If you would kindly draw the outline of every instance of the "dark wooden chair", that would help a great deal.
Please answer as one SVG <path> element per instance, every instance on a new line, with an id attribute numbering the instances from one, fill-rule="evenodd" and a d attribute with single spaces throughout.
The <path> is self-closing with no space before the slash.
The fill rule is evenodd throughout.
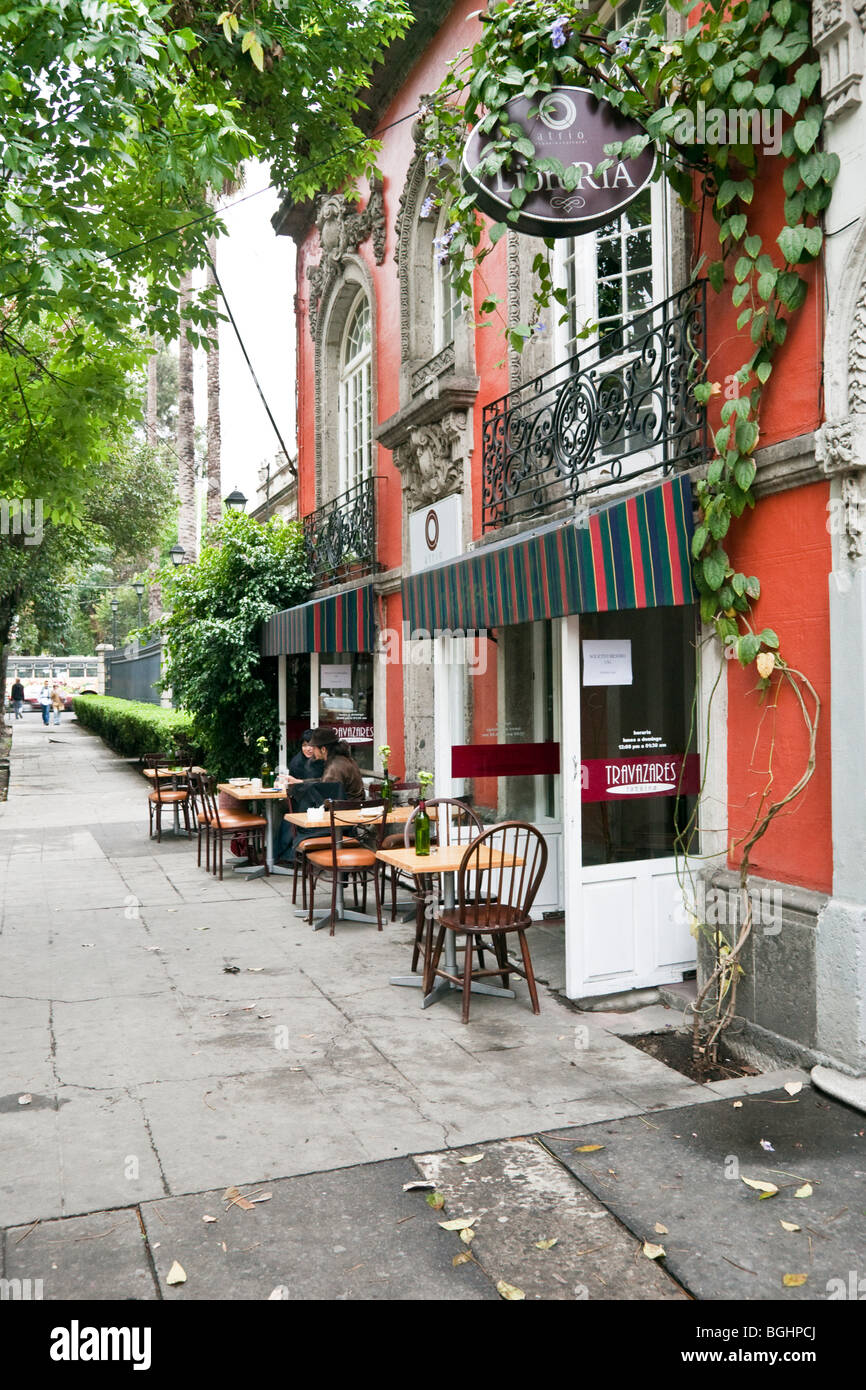
<path id="1" fill-rule="evenodd" d="M 468 1024 L 472 981 L 499 974 L 505 989 L 509 988 L 509 973 L 516 973 L 526 980 L 534 1014 L 540 1013 L 536 984 L 525 932 L 532 925 L 530 911 L 545 872 L 548 854 L 546 842 L 540 832 L 529 823 L 512 821 L 499 823 L 482 832 L 467 848 L 458 871 L 456 908 L 439 913 L 437 938 L 426 967 L 423 988 L 425 995 L 431 992 L 437 975 L 463 987 L 462 1022 Z M 449 931 L 466 937 L 462 980 L 439 967 L 445 935 Z M 474 952 L 470 946 L 483 937 L 490 937 L 497 959 L 497 968 L 473 967 Z M 493 851 L 509 853 L 524 862 L 512 868 L 497 869 L 492 857 Z M 507 936 L 510 932 L 518 935 L 523 965 L 515 963 L 507 954 Z"/>
<path id="2" fill-rule="evenodd" d="M 145 769 L 153 772 L 153 788 L 149 793 L 148 801 L 149 817 L 149 835 L 152 839 L 155 818 L 158 844 L 161 842 L 161 823 L 163 806 L 168 806 L 174 814 L 175 809 L 183 811 L 185 828 L 190 834 L 189 809 L 189 787 L 187 775 L 178 774 L 176 778 L 165 775 L 167 769 L 177 766 L 173 760 L 160 754 L 152 754 L 144 756 L 143 763 Z M 169 785 L 177 781 L 182 781 L 183 786 Z"/>
<path id="3" fill-rule="evenodd" d="M 463 842 L 468 845 L 483 829 L 482 823 L 475 812 L 464 802 L 450 798 L 435 798 L 425 803 L 431 812 L 431 843 L 442 846 Z M 437 906 L 441 880 L 439 875 L 422 875 L 408 876 L 416 901 L 416 931 L 411 968 L 413 972 L 417 969 L 419 958 L 423 949 L 426 970 L 432 946 L 432 930 L 434 915 L 430 908 L 435 899 Z M 418 810 L 416 806 L 403 828 L 403 848 L 414 848 L 414 823 Z M 391 882 L 392 904 L 392 922 L 396 915 L 396 893 L 401 871 L 393 868 Z M 483 948 L 479 942 L 479 958 L 483 967 Z"/>
<path id="4" fill-rule="evenodd" d="M 329 829 L 323 825 L 323 833 L 318 835 L 308 835 L 294 841 L 293 866 L 292 903 L 296 906 L 297 896 L 298 876 L 301 875 L 302 898 L 302 908 L 307 909 L 307 895 L 308 877 L 307 854 L 312 850 L 327 848 L 332 842 Z M 357 837 L 343 836 L 342 843 L 344 847 L 353 847 L 358 845 Z M 363 804 L 360 800 L 356 804 L 360 806 Z"/>
<path id="5" fill-rule="evenodd" d="M 375 852 L 356 843 L 348 848 L 344 842 L 338 847 L 335 839 L 343 825 L 356 828 L 352 820 L 340 816 L 341 812 L 358 810 L 365 802 L 358 800 L 327 801 L 324 808 L 328 811 L 330 835 L 326 847 L 306 851 L 306 869 L 309 880 L 309 923 L 313 921 L 315 887 L 323 875 L 331 884 L 331 920 L 330 935 L 334 935 L 337 906 L 337 888 L 341 877 L 352 881 L 356 902 L 358 881 L 363 882 L 365 911 L 367 881 L 372 879 L 375 895 L 378 930 L 382 932 L 381 898 L 379 888 L 379 873 L 380 865 Z M 387 808 L 382 804 L 380 818 L 376 821 L 371 820 L 371 827 L 377 826 L 377 844 L 381 844 L 387 819 Z"/>
<path id="6" fill-rule="evenodd" d="M 206 825 L 208 842 L 208 868 L 210 868 L 210 843 L 213 839 L 213 862 L 212 871 L 215 876 L 219 867 L 219 880 L 223 880 L 223 840 L 243 833 L 253 841 L 261 855 L 266 875 L 269 873 L 265 853 L 267 822 L 265 817 L 241 811 L 219 808 L 219 794 L 215 778 L 208 776 L 199 777 L 199 795 L 203 798 L 204 812 L 200 813 L 205 819 L 199 821 L 199 838 L 202 823 Z M 198 862 L 200 866 L 200 837 Z"/>

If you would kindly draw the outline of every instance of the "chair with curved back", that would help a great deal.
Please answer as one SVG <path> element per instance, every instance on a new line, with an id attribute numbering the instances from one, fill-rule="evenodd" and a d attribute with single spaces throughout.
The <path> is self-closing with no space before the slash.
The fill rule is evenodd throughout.
<path id="1" fill-rule="evenodd" d="M 153 772 L 153 790 L 149 792 L 148 802 L 149 816 L 149 836 L 153 838 L 153 825 L 155 816 L 158 843 L 161 842 L 161 823 L 163 806 L 168 806 L 173 811 L 182 809 L 187 833 L 190 834 L 189 811 L 189 787 L 186 778 L 183 787 L 163 785 L 164 782 L 177 781 L 175 777 L 166 776 L 167 770 L 176 766 L 173 760 L 161 754 L 145 755 L 142 761 L 145 769 Z"/>
<path id="2" fill-rule="evenodd" d="M 439 913 L 437 939 L 427 964 L 423 987 L 425 995 L 430 993 L 437 975 L 463 987 L 462 1022 L 468 1024 L 472 981 L 499 974 L 506 989 L 510 972 L 516 973 L 526 980 L 534 1014 L 540 1012 L 534 975 L 525 932 L 532 924 L 530 913 L 547 865 L 548 852 L 545 839 L 537 828 L 526 822 L 511 821 L 500 823 L 484 830 L 467 848 L 458 870 L 456 908 Z M 467 937 L 462 980 L 439 967 L 446 934 L 450 932 Z M 490 937 L 497 957 L 497 969 L 472 968 L 474 951 L 469 947 L 483 937 Z M 510 933 L 518 934 L 523 966 L 508 958 L 506 937 Z M 514 867 L 499 868 L 493 861 L 493 852 L 508 854 L 516 861 Z"/>
<path id="3" fill-rule="evenodd" d="M 333 936 L 337 911 L 337 890 L 341 877 L 351 878 L 356 890 L 358 877 L 364 882 L 364 903 L 366 906 L 366 882 L 371 878 L 374 885 L 378 930 L 383 931 L 379 887 L 379 863 L 375 853 L 359 844 L 347 848 L 345 842 L 337 846 L 337 836 L 343 825 L 356 828 L 355 822 L 348 818 L 341 819 L 341 812 L 358 810 L 365 803 L 360 799 L 325 802 L 330 824 L 330 834 L 326 847 L 306 852 L 306 864 L 309 881 L 309 923 L 313 922 L 315 886 L 322 876 L 329 878 L 332 886 L 330 935 Z M 381 843 L 387 819 L 387 809 L 382 804 L 380 817 L 369 824 L 377 827 L 377 843 Z"/>
<path id="4" fill-rule="evenodd" d="M 451 798 L 435 798 L 425 803 L 428 810 L 433 812 L 431 819 L 431 843 L 438 845 L 451 845 L 464 841 L 468 844 L 483 828 L 482 823 L 473 809 L 464 802 Z M 432 915 L 426 911 L 432 895 L 436 893 L 438 902 L 439 876 L 421 874 L 412 876 L 414 893 L 416 900 L 416 931 L 411 968 L 412 972 L 416 971 L 420 954 L 423 947 L 426 966 L 432 943 Z M 414 823 L 419 809 L 416 805 L 405 825 L 403 832 L 403 848 L 414 848 Z M 392 922 L 396 914 L 396 889 L 401 870 L 392 869 Z"/>
<path id="5" fill-rule="evenodd" d="M 213 776 L 202 776 L 198 780 L 205 808 L 204 814 L 209 840 L 214 837 L 212 874 L 217 875 L 217 863 L 219 870 L 219 879 L 223 880 L 223 840 L 244 833 L 256 843 L 261 854 L 266 876 L 269 872 L 265 853 L 267 822 L 264 817 L 219 806 L 219 793 L 216 780 Z M 199 842 L 199 865 L 200 861 L 200 846 Z"/>

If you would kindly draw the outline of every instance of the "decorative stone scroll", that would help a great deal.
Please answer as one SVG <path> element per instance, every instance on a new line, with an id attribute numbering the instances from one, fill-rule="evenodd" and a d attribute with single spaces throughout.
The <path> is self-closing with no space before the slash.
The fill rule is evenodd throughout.
<path id="1" fill-rule="evenodd" d="M 821 93 L 826 121 L 832 121 L 843 112 L 858 105 L 861 100 L 860 86 L 864 71 L 864 54 L 863 33 L 866 26 L 866 0 L 814 0 L 812 8 L 812 39 L 820 60 L 822 81 Z"/>
<path id="2" fill-rule="evenodd" d="M 357 249 L 368 237 L 372 236 L 376 264 L 383 264 L 385 253 L 386 227 L 382 180 L 374 180 L 367 205 L 363 212 L 358 212 L 356 204 L 350 203 L 345 194 L 324 194 L 317 201 L 316 225 L 319 231 L 322 255 L 318 264 L 307 269 L 311 290 L 309 309 L 309 322 L 311 335 L 316 341 L 319 321 L 319 309 L 333 282 L 340 274 L 346 257 Z"/>
<path id="3" fill-rule="evenodd" d="M 447 495 L 462 490 L 467 414 L 461 411 L 447 412 L 439 421 L 410 428 L 406 439 L 393 450 L 394 463 L 401 473 L 408 506 L 410 510 L 432 503 Z"/>

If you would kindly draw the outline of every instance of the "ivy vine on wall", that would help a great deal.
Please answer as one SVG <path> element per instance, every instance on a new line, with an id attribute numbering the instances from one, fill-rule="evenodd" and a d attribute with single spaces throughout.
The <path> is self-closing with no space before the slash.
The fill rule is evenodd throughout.
<path id="1" fill-rule="evenodd" d="M 735 941 L 714 932 L 718 967 L 697 1000 L 696 1023 L 706 998 L 715 997 L 714 1016 L 705 1026 L 701 1046 L 713 1058 L 719 1033 L 734 1013 L 740 956 L 751 929 L 751 906 L 746 887 L 751 851 L 783 807 L 800 795 L 813 773 L 820 702 L 811 682 L 784 659 L 776 632 L 753 622 L 753 605 L 760 595 L 760 578 L 735 571 L 724 543 L 733 522 L 755 504 L 755 450 L 759 442 L 762 398 L 792 318 L 805 302 L 809 286 L 801 271 L 820 256 L 824 240 L 820 221 L 839 170 L 839 157 L 822 151 L 823 112 L 819 92 L 820 66 L 811 50 L 808 5 L 792 0 L 669 0 L 666 12 L 647 0 L 635 20 L 615 29 L 574 4 L 526 0 L 501 0 L 480 14 L 481 34 L 474 46 L 459 55 L 423 111 L 423 139 L 451 220 L 441 248 L 449 254 L 455 286 L 470 299 L 474 272 L 514 221 L 529 192 L 550 175 L 572 190 L 582 171 L 537 151 L 521 125 L 509 121 L 507 104 L 520 96 L 534 103 L 558 85 L 583 86 L 640 124 L 645 133 L 608 147 L 597 176 L 617 159 L 634 157 L 652 141 L 658 150 L 655 178 L 664 177 L 688 211 L 711 215 L 718 233 L 719 255 L 695 261 L 693 275 L 705 274 L 716 294 L 730 298 L 747 352 L 726 392 L 708 469 L 694 484 L 699 513 L 693 539 L 693 569 L 702 620 L 713 627 L 728 656 L 755 667 L 758 689 L 776 705 L 782 685 L 792 688 L 807 727 L 809 751 L 802 776 L 774 801 L 772 769 L 753 823 L 739 846 L 743 921 Z M 466 135 L 478 122 L 488 139 L 476 177 L 492 178 L 501 170 L 515 178 L 505 220 L 487 227 L 458 178 Z M 784 223 L 769 241 L 754 228 L 759 184 L 779 164 L 769 165 L 755 134 L 780 129 Z M 566 304 L 566 291 L 553 283 L 549 239 L 535 259 L 534 313 Z M 704 406 L 723 389 L 702 367 L 693 392 Z M 532 323 L 507 326 L 509 345 L 518 351 L 533 334 Z M 489 293 L 479 306 L 482 319 L 498 313 L 498 297 Z"/>

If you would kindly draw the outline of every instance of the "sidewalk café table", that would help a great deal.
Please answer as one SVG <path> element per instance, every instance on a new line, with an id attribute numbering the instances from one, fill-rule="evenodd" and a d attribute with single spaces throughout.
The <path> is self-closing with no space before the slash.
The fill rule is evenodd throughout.
<path id="1" fill-rule="evenodd" d="M 416 876 L 442 874 L 444 904 L 445 910 L 452 910 L 456 903 L 456 876 L 470 843 L 458 843 L 439 847 L 431 846 L 429 856 L 418 856 L 414 849 L 407 848 L 379 851 L 376 856 L 385 863 Z M 525 862 L 522 858 L 506 853 L 491 851 L 484 856 L 484 870 L 518 867 Z M 452 975 L 457 975 L 456 932 L 447 931 L 445 942 L 445 970 Z M 426 1008 L 440 999 L 450 990 L 461 990 L 462 986 L 442 979 L 422 1000 L 422 1008 Z M 490 985 L 482 981 L 473 981 L 471 987 L 473 993 L 515 998 L 514 990 Z M 391 977 L 389 984 L 420 989 L 423 984 L 423 974 Z M 466 950 L 472 949 L 471 942 L 467 940 Z"/>
<path id="2" fill-rule="evenodd" d="M 172 786 L 176 789 L 181 778 L 187 779 L 190 772 L 197 774 L 203 774 L 206 769 L 194 766 L 190 768 L 177 766 L 156 769 L 148 768 L 142 769 L 143 775 L 151 781 L 155 782 L 158 777 L 160 781 L 167 780 L 172 781 Z M 179 803 L 175 803 L 173 807 L 173 824 L 171 832 L 175 835 L 181 834 L 179 822 Z M 184 835 L 189 836 L 192 831 L 183 831 Z"/>
<path id="3" fill-rule="evenodd" d="M 241 785 L 229 783 L 218 783 L 218 790 L 244 802 L 260 801 L 264 803 L 264 812 L 267 823 L 265 853 L 269 874 L 289 876 L 293 871 L 276 864 L 274 860 L 274 849 L 281 817 L 279 803 L 286 800 L 287 793 L 285 789 L 254 787 L 248 783 Z M 242 863 L 234 866 L 233 872 L 249 878 L 263 876 L 265 872 L 264 866 Z"/>
<path id="4" fill-rule="evenodd" d="M 381 823 L 381 806 L 370 806 L 336 812 L 343 828 L 364 825 L 375 825 Z M 285 815 L 286 820 L 303 830 L 316 830 L 326 835 L 330 834 L 330 822 L 328 816 L 310 818 L 310 812 L 299 812 Z M 342 875 L 339 875 L 337 889 L 337 909 L 335 921 L 352 921 L 376 923 L 378 919 L 373 915 L 344 907 Z M 413 813 L 414 807 L 408 806 L 392 807 L 387 817 L 387 823 L 404 824 Z M 329 911 L 313 921 L 313 930 L 318 931 L 331 926 L 331 913 Z M 342 841 L 342 829 L 335 825 L 335 848 L 340 849 Z M 296 916 L 304 917 L 308 915 L 307 910 L 295 908 Z"/>

